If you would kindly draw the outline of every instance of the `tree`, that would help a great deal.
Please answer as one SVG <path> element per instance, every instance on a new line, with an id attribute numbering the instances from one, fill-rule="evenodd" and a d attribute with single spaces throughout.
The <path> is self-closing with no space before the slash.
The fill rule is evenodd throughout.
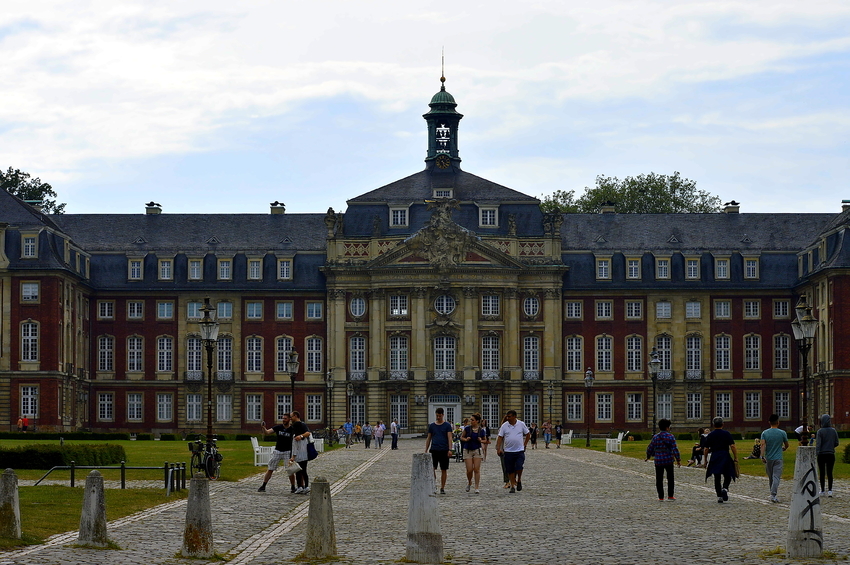
<path id="1" fill-rule="evenodd" d="M 26 201 L 41 201 L 42 211 L 46 213 L 60 214 L 64 213 L 65 203 L 57 204 L 55 199 L 57 195 L 50 184 L 42 182 L 40 178 L 34 178 L 28 173 L 9 167 L 8 171 L 4 172 L 0 168 L 0 188 Z"/>
<path id="2" fill-rule="evenodd" d="M 696 188 L 696 182 L 682 177 L 678 171 L 671 176 L 652 173 L 635 177 L 627 177 L 621 180 L 616 177 L 597 176 L 595 188 L 585 188 L 585 193 L 576 200 L 573 191 L 557 191 L 551 195 L 544 197 L 540 207 L 546 212 L 587 213 L 597 213 L 602 205 L 614 204 L 617 213 L 710 213 L 720 211 L 721 202 L 719 197 Z"/>

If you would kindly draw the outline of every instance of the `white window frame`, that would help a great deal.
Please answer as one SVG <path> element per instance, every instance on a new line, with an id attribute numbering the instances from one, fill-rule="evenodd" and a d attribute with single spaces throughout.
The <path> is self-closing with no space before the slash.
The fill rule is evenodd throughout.
<path id="1" fill-rule="evenodd" d="M 216 421 L 221 422 L 228 422 L 233 420 L 233 398 L 232 394 L 216 394 Z"/>
<path id="2" fill-rule="evenodd" d="M 525 315 L 529 318 L 536 318 L 539 313 L 540 308 L 540 304 L 539 299 L 535 296 L 527 296 L 523 301 L 523 311 Z"/>
<path id="3" fill-rule="evenodd" d="M 643 352 L 643 340 L 642 336 L 636 335 L 626 336 L 626 346 L 627 356 L 626 371 L 631 372 L 642 372 L 644 363 Z"/>
<path id="4" fill-rule="evenodd" d="M 566 359 L 567 365 L 566 370 L 569 372 L 581 372 L 584 370 L 583 357 L 583 337 L 576 335 L 566 337 Z"/>
<path id="5" fill-rule="evenodd" d="M 582 301 L 567 301 L 565 305 L 565 317 L 568 319 L 582 319 Z"/>
<path id="6" fill-rule="evenodd" d="M 596 393 L 596 421 L 613 421 L 613 393 Z"/>
<path id="7" fill-rule="evenodd" d="M 641 280 L 641 258 L 626 258 L 626 280 Z"/>
<path id="8" fill-rule="evenodd" d="M 253 320 L 255 321 L 263 319 L 263 310 L 264 302 L 255 300 L 245 301 L 245 316 L 246 320 Z"/>
<path id="9" fill-rule="evenodd" d="M 114 402 L 114 392 L 98 392 L 97 400 L 98 404 L 98 415 L 97 420 L 101 422 L 110 422 L 115 421 Z"/>
<path id="10" fill-rule="evenodd" d="M 725 334 L 715 335 L 715 371 L 731 371 L 731 353 L 732 339 L 730 335 Z"/>
<path id="11" fill-rule="evenodd" d="M 671 278 L 670 267 L 671 260 L 667 257 L 661 258 L 655 258 L 656 276 L 656 280 L 668 280 Z"/>
<path id="12" fill-rule="evenodd" d="M 22 385 L 19 390 L 20 394 L 20 417 L 38 418 L 39 414 L 39 387 L 36 385 Z"/>
<path id="13" fill-rule="evenodd" d="M 744 279 L 749 280 L 755 280 L 759 279 L 759 259 L 750 257 L 749 258 L 745 257 L 744 260 Z"/>
<path id="14" fill-rule="evenodd" d="M 143 407 L 143 394 L 138 392 L 127 393 L 127 420 L 131 422 L 141 422 L 144 416 Z"/>
<path id="15" fill-rule="evenodd" d="M 499 425 L 502 415 L 500 409 L 500 394 L 482 394 L 482 418 L 485 419 L 490 430 Z"/>
<path id="16" fill-rule="evenodd" d="M 198 301 L 188 301 L 186 306 L 187 310 L 187 320 L 198 320 L 202 319 L 201 308 L 203 307 L 203 303 Z"/>
<path id="17" fill-rule="evenodd" d="M 277 275 L 278 273 L 278 280 L 292 280 L 292 264 L 293 260 L 290 258 L 285 259 L 279 259 L 278 262 Z"/>
<path id="18" fill-rule="evenodd" d="M 484 335 L 481 340 L 481 371 L 500 371 L 500 336 L 496 335 Z"/>
<path id="19" fill-rule="evenodd" d="M 701 302 L 697 301 L 687 301 L 685 305 L 686 318 L 691 319 L 697 319 L 701 318 Z"/>
<path id="20" fill-rule="evenodd" d="M 494 228 L 499 226 L 498 218 L 498 207 L 479 207 L 479 227 L 484 228 Z"/>
<path id="21" fill-rule="evenodd" d="M 522 416 L 524 422 L 535 423 L 540 421 L 540 395 L 535 393 L 523 394 L 523 407 Z"/>
<path id="22" fill-rule="evenodd" d="M 323 373 L 323 338 L 316 336 L 311 336 L 306 339 L 306 366 L 305 371 L 309 373 Z"/>
<path id="23" fill-rule="evenodd" d="M 790 370 L 790 336 L 786 334 L 778 334 L 774 336 L 774 370 Z"/>
<path id="24" fill-rule="evenodd" d="M 306 312 L 306 320 L 323 320 L 324 310 L 324 303 L 319 301 L 307 301 L 305 306 Z"/>
<path id="25" fill-rule="evenodd" d="M 434 307 L 436 311 L 440 314 L 445 315 L 449 315 L 455 310 L 456 306 L 456 300 L 450 295 L 443 294 L 437 297 L 434 301 Z"/>
<path id="26" fill-rule="evenodd" d="M 638 392 L 636 393 L 626 393 L 626 421 L 643 421 L 643 394 Z"/>
<path id="27" fill-rule="evenodd" d="M 744 319 L 760 319 L 760 310 L 761 300 L 744 300 Z"/>
<path id="28" fill-rule="evenodd" d="M 221 320 L 229 320 L 233 318 L 233 303 L 229 301 L 219 301 L 216 305 L 216 319 L 220 321 Z"/>
<path id="29" fill-rule="evenodd" d="M 170 320 L 174 318 L 174 302 L 170 301 L 158 301 L 157 304 L 157 319 L 162 320 Z"/>
<path id="30" fill-rule="evenodd" d="M 761 354 L 761 337 L 756 334 L 749 334 L 744 336 L 744 347 L 745 359 L 744 370 L 760 370 L 761 366 L 760 362 Z"/>
<path id="31" fill-rule="evenodd" d="M 389 341 L 389 363 L 391 371 L 407 371 L 409 367 L 409 340 L 407 336 L 403 335 L 398 336 L 390 336 Z"/>
<path id="32" fill-rule="evenodd" d="M 633 320 L 639 320 L 643 318 L 643 301 L 626 301 L 626 319 Z"/>
<path id="33" fill-rule="evenodd" d="M 585 395 L 581 394 L 569 393 L 566 400 L 567 416 L 567 421 L 578 422 L 583 422 L 584 418 L 583 413 L 583 407 Z"/>
<path id="34" fill-rule="evenodd" d="M 186 393 L 186 422 L 201 422 L 203 412 L 202 405 L 203 399 L 202 394 L 196 393 Z"/>
<path id="35" fill-rule="evenodd" d="M 98 372 L 114 372 L 114 366 L 115 338 L 110 335 L 102 335 L 98 337 Z"/>
<path id="36" fill-rule="evenodd" d="M 261 280 L 263 272 L 262 265 L 262 259 L 254 258 L 250 258 L 247 262 L 247 280 Z"/>
<path id="37" fill-rule="evenodd" d="M 38 235 L 22 235 L 22 248 L 21 246 L 22 253 L 21 258 L 38 258 Z"/>
<path id="38" fill-rule="evenodd" d="M 246 339 L 246 361 L 245 370 L 249 373 L 263 373 L 263 338 L 259 336 L 248 336 Z"/>
<path id="39" fill-rule="evenodd" d="M 406 429 L 408 426 L 408 408 L 409 404 L 408 395 L 404 394 L 390 394 L 390 420 L 397 420 L 399 429 Z"/>
<path id="40" fill-rule="evenodd" d="M 144 372 L 144 337 L 137 335 L 132 335 L 127 337 L 127 372 Z"/>
<path id="41" fill-rule="evenodd" d="M 595 300 L 595 320 L 609 320 L 613 318 L 613 301 L 609 300 Z"/>
<path id="42" fill-rule="evenodd" d="M 362 297 L 359 296 L 351 298 L 349 305 L 349 311 L 353 317 L 362 317 L 366 312 L 366 300 Z"/>
<path id="43" fill-rule="evenodd" d="M 246 422 L 262 422 L 263 394 L 250 393 L 245 395 L 245 418 Z"/>
<path id="44" fill-rule="evenodd" d="M 127 302 L 127 320 L 140 320 L 144 318 L 144 301 L 139 301 L 134 300 Z"/>
<path id="45" fill-rule="evenodd" d="M 596 258 L 596 280 L 611 280 L 611 258 Z"/>
<path id="46" fill-rule="evenodd" d="M 481 296 L 481 316 L 500 316 L 500 296 L 496 294 L 486 294 Z"/>
<path id="47" fill-rule="evenodd" d="M 613 371 L 613 366 L 612 362 L 613 356 L 613 337 L 611 336 L 604 335 L 596 337 L 596 372 L 609 372 Z"/>
<path id="48" fill-rule="evenodd" d="M 159 336 L 157 339 L 157 372 L 173 372 L 173 364 L 174 338 L 170 336 Z"/>
<path id="49" fill-rule="evenodd" d="M 698 335 L 689 335 L 685 337 L 686 347 L 686 370 L 693 370 L 697 371 L 702 369 L 702 337 Z"/>
<path id="50" fill-rule="evenodd" d="M 38 362 L 40 353 L 40 328 L 38 322 L 31 321 L 21 322 L 20 329 L 21 341 L 20 358 L 22 362 Z"/>
<path id="51" fill-rule="evenodd" d="M 389 212 L 390 216 L 390 227 L 408 227 L 408 207 L 391 207 Z"/>
<path id="52" fill-rule="evenodd" d="M 665 300 L 661 300 L 655 303 L 656 319 L 672 319 L 672 302 Z"/>
<path id="53" fill-rule="evenodd" d="M 129 258 L 128 261 L 128 280 L 143 280 L 143 259 L 135 258 Z"/>
<path id="54" fill-rule="evenodd" d="M 389 311 L 391 316 L 406 316 L 409 314 L 408 295 L 390 295 L 390 309 Z"/>
<path id="55" fill-rule="evenodd" d="M 309 422 L 320 422 L 323 418 L 323 396 L 320 394 L 306 394 L 306 420 Z"/>
<path id="56" fill-rule="evenodd" d="M 436 336 L 433 340 L 433 359 L 435 371 L 454 371 L 456 368 L 456 357 L 457 341 L 455 337 L 451 336 Z"/>
<path id="57" fill-rule="evenodd" d="M 685 258 L 685 280 L 700 280 L 700 258 Z"/>
<path id="58" fill-rule="evenodd" d="M 761 420 L 761 391 L 744 391 L 744 416 L 745 420 Z"/>
<path id="59" fill-rule="evenodd" d="M 523 370 L 527 372 L 539 372 L 540 368 L 540 337 L 536 336 L 525 336 L 523 339 Z"/>
<path id="60" fill-rule="evenodd" d="M 731 419 L 732 407 L 732 397 L 731 392 L 715 392 L 715 416 L 720 417 L 727 421 Z"/>
<path id="61" fill-rule="evenodd" d="M 203 343 L 201 338 L 196 335 L 187 336 L 186 353 L 186 370 L 193 372 L 202 372 L 204 367 L 203 362 Z"/>
<path id="62" fill-rule="evenodd" d="M 292 301 L 277 301 L 276 304 L 276 319 L 281 320 L 293 320 L 293 311 L 294 309 Z"/>
<path id="63" fill-rule="evenodd" d="M 349 372 L 366 372 L 366 338 L 362 336 L 352 336 L 349 340 Z"/>
<path id="64" fill-rule="evenodd" d="M 160 259 L 158 262 L 158 280 L 173 280 L 174 272 L 174 263 L 173 259 Z"/>
<path id="65" fill-rule="evenodd" d="M 658 392 L 656 400 L 656 409 L 657 419 L 665 418 L 668 419 L 672 419 L 672 406 L 673 402 L 672 398 L 673 396 L 671 392 Z"/>
<path id="66" fill-rule="evenodd" d="M 21 282 L 21 302 L 33 304 L 40 302 L 40 283 L 33 281 Z"/>
<path id="67" fill-rule="evenodd" d="M 714 319 L 731 319 L 731 300 L 714 300 Z"/>
<path id="68" fill-rule="evenodd" d="M 656 352 L 661 363 L 660 370 L 672 370 L 672 337 L 668 335 L 660 335 L 656 337 L 655 342 Z"/>
<path id="69" fill-rule="evenodd" d="M 169 393 L 157 393 L 156 396 L 157 407 L 156 422 L 171 422 L 173 419 L 173 394 Z"/>
<path id="70" fill-rule="evenodd" d="M 686 420 L 702 420 L 702 393 L 698 392 L 686 392 Z"/>
<path id="71" fill-rule="evenodd" d="M 115 305 L 114 301 L 110 300 L 99 300 L 97 304 L 98 304 L 98 319 L 103 319 L 105 320 L 114 319 L 115 313 Z"/>
<path id="72" fill-rule="evenodd" d="M 275 399 L 276 415 L 275 422 L 282 422 L 283 416 L 291 414 L 293 408 L 292 395 L 288 393 L 286 394 L 277 394 Z"/>
<path id="73" fill-rule="evenodd" d="M 774 412 L 779 416 L 780 420 L 788 420 L 791 416 L 791 393 L 786 391 L 774 391 Z"/>
<path id="74" fill-rule="evenodd" d="M 287 372 L 287 352 L 292 351 L 294 342 L 292 337 L 288 336 L 278 336 L 276 339 L 276 372 L 281 373 Z"/>
<path id="75" fill-rule="evenodd" d="M 195 281 L 202 280 L 203 276 L 203 259 L 193 259 L 189 258 L 188 261 L 188 280 Z"/>
<path id="76" fill-rule="evenodd" d="M 790 301 L 786 299 L 774 299 L 773 304 L 773 319 L 786 319 L 789 317 L 791 309 L 790 308 Z"/>
<path id="77" fill-rule="evenodd" d="M 730 259 L 725 257 L 717 258 L 714 259 L 715 263 L 715 280 L 730 280 Z"/>
<path id="78" fill-rule="evenodd" d="M 233 263 L 231 259 L 218 259 L 217 264 L 218 280 L 223 281 L 228 281 L 232 280 L 232 271 Z"/>

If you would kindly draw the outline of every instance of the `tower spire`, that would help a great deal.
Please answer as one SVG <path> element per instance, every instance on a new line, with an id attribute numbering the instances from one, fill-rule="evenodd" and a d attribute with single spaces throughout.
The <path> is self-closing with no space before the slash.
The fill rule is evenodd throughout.
<path id="1" fill-rule="evenodd" d="M 441 79 L 440 77 L 441 85 L 441 91 L 445 91 L 445 80 L 446 82 L 444 67 L 444 46 L 441 51 Z"/>

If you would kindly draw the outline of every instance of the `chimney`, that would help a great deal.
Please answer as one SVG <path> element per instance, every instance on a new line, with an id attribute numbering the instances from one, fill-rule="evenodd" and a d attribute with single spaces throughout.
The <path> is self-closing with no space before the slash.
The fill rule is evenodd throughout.
<path id="1" fill-rule="evenodd" d="M 285 204 L 276 200 L 275 202 L 270 203 L 270 210 L 272 215 L 283 214 L 285 213 Z"/>
<path id="2" fill-rule="evenodd" d="M 42 212 L 43 208 L 43 201 L 41 200 L 25 200 L 26 203 L 33 207 L 36 211 L 41 212 Z"/>
<path id="3" fill-rule="evenodd" d="M 616 213 L 616 203 L 608 201 L 601 204 L 599 211 L 599 213 L 603 214 Z"/>
<path id="4" fill-rule="evenodd" d="M 849 208 L 850 210 L 850 200 L 842 200 L 842 212 L 846 212 Z"/>
<path id="5" fill-rule="evenodd" d="M 739 213 L 740 203 L 733 200 L 724 204 L 723 212 L 727 214 L 735 214 Z"/>
<path id="6" fill-rule="evenodd" d="M 160 204 L 152 201 L 145 205 L 146 214 L 150 215 L 161 214 L 162 208 Z"/>

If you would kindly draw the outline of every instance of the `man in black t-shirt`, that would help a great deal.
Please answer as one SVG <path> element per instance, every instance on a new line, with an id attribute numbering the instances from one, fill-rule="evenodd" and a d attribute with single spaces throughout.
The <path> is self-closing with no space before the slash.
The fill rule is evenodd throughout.
<path id="1" fill-rule="evenodd" d="M 425 447 L 425 453 L 431 452 L 434 471 L 435 481 L 436 483 L 436 470 L 439 465 L 441 470 L 440 493 L 445 495 L 445 486 L 447 478 L 447 471 L 449 467 L 449 460 L 452 455 L 451 449 L 453 441 L 452 425 L 444 420 L 444 408 L 438 407 L 435 412 L 435 422 L 429 424 Z"/>
<path id="2" fill-rule="evenodd" d="M 282 416 L 282 423 L 270 429 L 265 429 L 265 422 L 261 422 L 261 428 L 266 436 L 273 433 L 276 435 L 276 444 L 269 461 L 262 485 L 258 488 L 258 492 L 265 492 L 266 486 L 272 475 L 281 461 L 287 462 L 290 458 L 292 449 L 293 435 L 289 413 Z M 289 479 L 291 484 L 291 492 L 295 493 L 295 475 L 289 475 Z"/>

